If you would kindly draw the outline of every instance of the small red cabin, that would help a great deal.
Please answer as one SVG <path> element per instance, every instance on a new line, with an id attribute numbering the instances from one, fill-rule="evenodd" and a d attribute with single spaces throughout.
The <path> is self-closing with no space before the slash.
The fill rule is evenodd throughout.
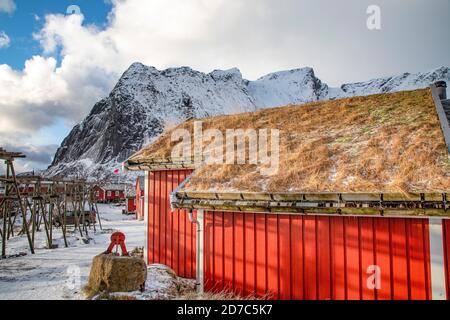
<path id="1" fill-rule="evenodd" d="M 131 185 L 127 185 L 125 193 L 126 197 L 125 207 L 123 210 L 123 214 L 127 214 L 128 215 L 132 214 L 135 215 L 136 213 L 136 199 L 135 186 Z"/>
<path id="2" fill-rule="evenodd" d="M 107 185 L 96 185 L 94 188 L 95 195 L 97 202 L 103 203 L 120 202 L 124 200 L 125 200 L 125 185 L 121 184 L 109 184 Z"/>

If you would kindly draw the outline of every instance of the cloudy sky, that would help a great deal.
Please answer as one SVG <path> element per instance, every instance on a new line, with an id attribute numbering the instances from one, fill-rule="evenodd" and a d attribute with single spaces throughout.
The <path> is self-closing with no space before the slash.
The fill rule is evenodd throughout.
<path id="1" fill-rule="evenodd" d="M 133 62 L 138 61 L 161 69 L 186 65 L 201 71 L 238 67 L 246 78 L 252 80 L 270 72 L 307 66 L 313 67 L 318 77 L 330 85 L 337 86 L 346 82 L 362 81 L 403 72 L 428 71 L 441 66 L 450 66 L 450 0 L 313 0 L 107 0 L 0 0 L 0 146 L 26 152 L 29 156 L 27 160 L 20 163 L 20 170 L 47 167 L 56 148 L 74 125 L 86 116 L 96 101 L 108 94 L 124 70 Z M 381 10 L 381 30 L 368 30 L 366 23 L 368 18 L 367 9 L 370 5 L 377 5 Z"/>

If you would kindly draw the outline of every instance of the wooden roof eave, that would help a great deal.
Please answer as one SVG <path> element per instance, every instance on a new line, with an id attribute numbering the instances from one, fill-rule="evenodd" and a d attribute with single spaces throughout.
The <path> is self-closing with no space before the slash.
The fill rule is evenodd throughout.
<path id="1" fill-rule="evenodd" d="M 189 193 L 179 190 L 172 199 L 171 204 L 174 209 L 201 209 L 215 211 L 270 213 L 329 215 L 376 216 L 387 216 L 424 217 L 429 216 L 450 217 L 450 207 L 447 203 L 447 193 L 422 193 L 415 197 L 406 199 L 404 195 L 396 194 L 373 194 L 369 193 L 339 194 L 330 193 L 304 194 L 296 194 L 297 200 L 292 193 L 286 197 L 281 194 L 240 194 L 236 193 L 227 195 L 214 193 Z"/>
<path id="2" fill-rule="evenodd" d="M 407 194 L 399 193 L 334 193 L 330 192 L 306 193 L 264 193 L 242 192 L 198 192 L 186 190 L 179 190 L 176 197 L 187 199 L 186 198 L 208 200 L 231 200 L 238 201 L 242 200 L 257 201 L 312 201 L 335 202 L 411 202 L 440 202 L 447 199 L 449 192 L 435 192 L 411 193 Z"/>

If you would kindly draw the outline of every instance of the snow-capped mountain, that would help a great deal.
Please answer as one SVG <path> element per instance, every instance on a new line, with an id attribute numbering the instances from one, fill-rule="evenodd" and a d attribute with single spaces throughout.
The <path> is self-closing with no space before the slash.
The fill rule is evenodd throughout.
<path id="1" fill-rule="evenodd" d="M 328 86 L 324 84 L 316 77 L 312 68 L 304 68 L 284 71 L 269 74 L 255 81 L 247 81 L 248 90 L 256 106 L 260 108 L 286 105 L 296 103 L 303 103 L 327 98 Z"/>
<path id="2" fill-rule="evenodd" d="M 193 70 L 187 67 L 166 69 L 162 71 L 135 62 L 123 75 L 109 96 L 95 104 L 89 115 L 79 124 L 75 126 L 56 152 L 53 162 L 45 174 L 49 176 L 61 175 L 66 176 L 90 177 L 96 179 L 107 179 L 117 177 L 114 172 L 125 159 L 163 132 L 165 128 L 173 126 L 187 119 L 250 111 L 262 108 L 303 103 L 313 101 L 420 88 L 425 87 L 438 80 L 450 81 L 450 68 L 443 67 L 430 72 L 413 74 L 406 73 L 398 76 L 376 79 L 370 81 L 343 85 L 339 88 L 331 88 L 316 77 L 312 68 L 305 68 L 273 73 L 254 81 L 245 80 L 238 69 L 217 70 L 207 74 Z"/>
<path id="3" fill-rule="evenodd" d="M 330 98 L 334 98 L 354 96 L 360 96 L 373 94 L 416 89 L 426 87 L 439 80 L 449 81 L 450 77 L 450 68 L 446 67 L 442 67 L 430 72 L 418 73 L 410 74 L 412 73 L 405 73 L 396 76 L 376 79 L 365 82 L 361 82 L 342 85 L 339 90 L 335 91 L 335 95 L 330 95 Z"/>

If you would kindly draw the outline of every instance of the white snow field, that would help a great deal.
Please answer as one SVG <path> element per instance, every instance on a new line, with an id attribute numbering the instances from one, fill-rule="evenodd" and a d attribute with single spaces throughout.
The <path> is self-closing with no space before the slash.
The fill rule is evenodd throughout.
<path id="1" fill-rule="evenodd" d="M 89 244 L 85 239 L 81 239 L 78 233 L 71 233 L 68 237 L 69 247 L 65 249 L 62 233 L 54 229 L 53 240 L 59 247 L 52 250 L 46 249 L 45 231 L 36 233 L 36 253 L 32 255 L 29 250 L 26 236 L 14 237 L 7 242 L 7 252 L 8 258 L 0 260 L 0 300 L 13 300 L 22 299 L 41 300 L 84 299 L 80 289 L 87 283 L 90 267 L 93 257 L 105 251 L 110 243 L 110 236 L 113 231 L 120 231 L 125 233 L 127 250 L 131 251 L 135 248 L 144 246 L 144 221 L 136 221 L 133 216 L 126 216 L 121 214 L 122 207 L 104 204 L 99 206 L 100 215 L 103 229 L 101 232 L 97 222 L 96 233 L 92 228 L 89 232 Z M 169 296 L 159 295 L 158 292 L 164 292 L 164 279 L 159 279 L 158 276 L 161 266 L 151 266 L 148 273 L 147 288 L 145 294 L 135 294 L 136 298 L 173 298 Z M 26 256 L 19 256 L 25 252 Z M 155 288 L 157 292 L 152 292 Z"/>

